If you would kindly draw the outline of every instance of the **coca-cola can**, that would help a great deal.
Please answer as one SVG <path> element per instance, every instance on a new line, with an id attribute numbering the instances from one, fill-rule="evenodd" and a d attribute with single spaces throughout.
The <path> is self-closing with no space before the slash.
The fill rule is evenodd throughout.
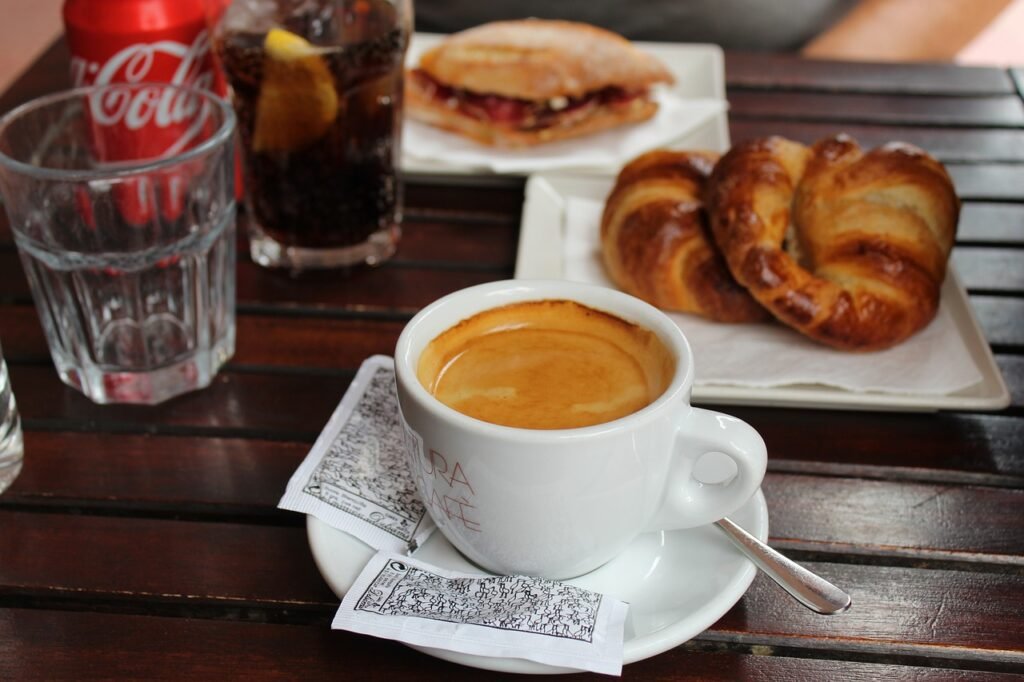
<path id="1" fill-rule="evenodd" d="M 75 86 L 102 85 L 121 83 L 162 82 L 211 90 L 222 97 L 226 94 L 226 86 L 213 60 L 208 24 L 221 0 L 214 5 L 208 0 L 66 0 L 63 10 L 67 39 L 71 54 L 71 77 Z M 105 137 L 111 141 L 105 150 L 105 158 L 117 160 L 118 150 L 129 144 L 139 145 L 130 151 L 131 158 L 139 158 L 139 148 L 154 156 L 173 153 L 188 143 L 171 124 L 171 102 L 145 101 L 140 92 L 140 101 L 117 100 L 91 104 L 96 127 L 110 130 Z"/>
<path id="2" fill-rule="evenodd" d="M 63 11 L 67 40 L 71 54 L 70 71 L 74 86 L 104 85 L 126 83 L 161 82 L 210 90 L 223 98 L 228 89 L 213 57 L 209 29 L 230 0 L 66 0 Z M 89 105 L 95 156 L 105 161 L 170 156 L 187 150 L 197 135 L 194 118 L 179 115 L 191 105 L 170 90 L 113 91 L 103 99 L 90 100 Z M 150 216 L 146 188 L 123 186 L 116 189 L 124 217 L 132 222 L 145 222 Z M 181 184 L 184 179 L 178 177 L 174 183 Z M 158 188 L 168 193 L 173 188 Z M 183 120 L 192 121 L 192 129 Z"/>
<path id="3" fill-rule="evenodd" d="M 118 83 L 163 82 L 209 89 L 222 96 L 226 93 L 226 87 L 213 62 L 208 26 L 224 8 L 227 0 L 66 0 L 63 11 L 67 40 L 71 54 L 71 72 L 73 83 L 78 86 Z"/>

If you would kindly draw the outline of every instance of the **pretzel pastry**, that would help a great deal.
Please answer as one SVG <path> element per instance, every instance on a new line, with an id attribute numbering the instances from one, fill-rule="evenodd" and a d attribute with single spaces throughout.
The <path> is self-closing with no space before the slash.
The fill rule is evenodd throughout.
<path id="1" fill-rule="evenodd" d="M 657 150 L 642 155 L 623 168 L 606 202 L 601 225 L 602 252 L 607 271 L 619 288 L 660 308 L 698 314 L 721 322 L 747 322 L 768 319 L 768 315 L 732 277 L 711 239 L 701 198 L 716 155 L 697 152 L 678 152 Z"/>
<path id="2" fill-rule="evenodd" d="M 656 83 L 672 83 L 673 77 L 658 60 L 633 46 L 627 39 L 597 27 L 577 22 L 530 19 L 489 23 L 454 35 L 422 55 L 419 66 L 407 75 L 407 111 L 412 118 L 462 134 L 486 145 L 520 147 L 572 137 L 652 117 L 658 105 L 650 99 L 649 88 Z"/>
<path id="3" fill-rule="evenodd" d="M 927 325 L 935 315 L 958 220 L 959 202 L 950 177 L 942 165 L 919 148 L 894 142 L 866 153 L 847 135 L 823 139 L 810 147 L 778 137 L 756 140 L 735 146 L 718 163 L 709 182 L 707 200 L 712 232 L 734 277 L 779 320 L 815 340 L 839 349 L 865 351 L 882 349 L 899 343 Z"/>

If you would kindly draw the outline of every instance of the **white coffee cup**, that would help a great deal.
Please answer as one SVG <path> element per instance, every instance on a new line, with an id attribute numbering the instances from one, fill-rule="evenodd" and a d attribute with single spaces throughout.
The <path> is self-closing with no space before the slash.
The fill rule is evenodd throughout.
<path id="1" fill-rule="evenodd" d="M 526 574 L 562 580 L 588 572 L 617 556 L 639 533 L 706 525 L 738 509 L 759 489 L 766 467 L 766 449 L 760 434 L 737 418 L 689 405 L 695 368 L 689 343 L 676 324 L 656 308 L 636 298 L 608 288 L 562 281 L 516 280 L 489 283 L 454 292 L 421 310 L 401 332 L 395 355 L 398 398 L 406 428 L 410 463 L 420 494 L 436 524 L 454 547 L 483 568 L 502 574 Z M 633 414 L 598 425 L 570 429 L 538 430 L 492 424 L 465 415 L 440 402 L 420 382 L 416 374 L 420 355 L 432 340 L 461 321 L 485 310 L 527 300 L 569 299 L 652 330 L 674 356 L 676 368 L 668 388 L 655 401 Z M 724 453 L 736 464 L 736 474 L 722 483 L 702 483 L 692 475 L 698 459 L 711 452 Z"/>

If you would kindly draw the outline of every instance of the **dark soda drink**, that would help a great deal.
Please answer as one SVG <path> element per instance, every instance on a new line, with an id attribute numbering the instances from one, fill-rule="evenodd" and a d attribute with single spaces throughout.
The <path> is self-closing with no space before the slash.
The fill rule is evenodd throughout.
<path id="1" fill-rule="evenodd" d="M 378 262 L 393 254 L 400 233 L 402 190 L 398 175 L 403 86 L 403 61 L 411 23 L 401 4 L 382 0 L 326 1 L 279 4 L 280 13 L 269 30 L 254 30 L 252 17 L 232 15 L 234 5 L 227 11 L 216 36 L 216 50 L 230 86 L 244 150 L 251 253 L 259 264 L 296 270 Z M 300 6 L 300 11 L 288 11 L 288 4 Z"/>

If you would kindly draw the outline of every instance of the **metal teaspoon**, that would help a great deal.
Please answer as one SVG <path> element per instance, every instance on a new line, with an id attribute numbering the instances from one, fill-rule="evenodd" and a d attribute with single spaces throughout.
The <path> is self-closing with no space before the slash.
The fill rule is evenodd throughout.
<path id="1" fill-rule="evenodd" d="M 747 557 L 781 587 L 806 607 L 820 614 L 829 615 L 840 613 L 848 608 L 852 602 L 850 595 L 824 579 L 764 544 L 727 518 L 723 518 L 715 523 Z"/>

